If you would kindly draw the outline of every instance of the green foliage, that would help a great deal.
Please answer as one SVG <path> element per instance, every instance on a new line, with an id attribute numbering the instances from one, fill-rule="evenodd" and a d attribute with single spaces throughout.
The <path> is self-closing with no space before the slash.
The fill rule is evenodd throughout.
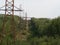
<path id="1" fill-rule="evenodd" d="M 31 29 L 30 30 L 32 31 L 33 35 L 34 37 L 34 35 L 39 37 L 45 35 L 46 33 L 47 27 L 49 26 L 50 20 L 51 19 L 43 18 L 38 19 L 32 18 L 31 21 Z"/>
<path id="2" fill-rule="evenodd" d="M 47 34 L 50 36 L 52 36 L 56 37 L 57 34 L 57 36 L 60 35 L 60 17 L 59 17 L 55 19 L 52 19 L 52 20 L 47 30 Z"/>
<path id="3" fill-rule="evenodd" d="M 29 30 L 27 32 L 25 28 L 26 24 L 25 26 L 25 20 L 24 20 L 18 16 L 14 16 L 15 28 L 16 26 L 15 30 L 16 28 L 15 32 L 16 30 L 16 37 L 20 37 L 15 39 L 17 40 L 14 41 L 13 32 L 10 27 L 11 26 L 10 19 L 11 21 L 11 17 L 9 16 L 5 19 L 7 19 L 5 25 L 5 29 L 7 30 L 3 31 L 6 33 L 2 33 L 2 29 L 3 19 L 4 15 L 0 15 L 0 45 L 60 45 L 60 17 L 54 19 L 42 18 L 30 18 L 32 19 L 27 21 L 29 21 L 29 25 L 27 26 L 29 26 Z M 22 39 L 23 39 L 23 36 L 26 40 L 20 40 L 20 39 L 22 35 Z M 31 34 L 28 36 L 26 35 Z M 2 38 L 2 43 L 1 41 Z M 22 23 L 22 24 L 21 25 L 21 23 Z M 1 36 L 1 34 L 2 34 L 2 35 Z"/>

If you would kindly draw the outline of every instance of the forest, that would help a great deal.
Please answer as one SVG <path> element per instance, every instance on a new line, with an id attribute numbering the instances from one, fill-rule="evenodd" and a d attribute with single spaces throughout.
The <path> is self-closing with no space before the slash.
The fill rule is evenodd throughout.
<path id="1" fill-rule="evenodd" d="M 0 45 L 60 45 L 60 17 L 52 18 L 54 19 L 46 18 L 36 18 L 32 17 L 31 20 L 28 20 L 28 30 L 25 29 L 26 25 L 25 27 L 25 19 L 24 21 L 21 17 L 17 16 L 14 16 L 15 26 L 16 27 L 15 30 L 16 28 L 15 33 L 16 33 L 15 35 L 15 39 L 14 41 L 13 33 L 10 33 L 14 31 L 9 29 L 11 28 L 9 27 L 10 25 L 10 21 L 11 17 L 9 16 L 8 16 L 6 21 L 4 33 L 2 33 L 2 29 L 3 27 L 2 28 L 3 20 L 3 16 L 5 15 L 1 14 L 0 15 Z M 22 23 L 21 24 L 21 22 L 22 22 Z"/>

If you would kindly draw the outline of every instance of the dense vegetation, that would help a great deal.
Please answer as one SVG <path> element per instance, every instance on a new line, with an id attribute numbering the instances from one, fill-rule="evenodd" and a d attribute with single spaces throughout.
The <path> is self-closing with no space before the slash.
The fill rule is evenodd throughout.
<path id="1" fill-rule="evenodd" d="M 4 15 L 0 15 L 0 45 L 60 45 L 60 17 L 54 18 L 56 19 L 42 18 L 30 18 L 32 19 L 27 21 L 29 22 L 28 25 L 29 23 L 28 27 L 29 25 L 29 30 L 28 31 L 24 28 L 26 27 L 25 24 L 25 20 L 24 20 L 18 16 L 14 16 L 15 24 L 16 29 L 15 27 L 16 31 L 16 35 L 15 36 L 16 40 L 14 42 L 14 38 L 12 33 L 10 33 L 14 31 L 10 30 L 9 25 L 10 25 L 10 21 L 9 21 L 11 17 L 9 15 L 7 18 L 6 25 L 5 29 L 7 30 L 3 32 L 6 32 L 6 34 L 1 32 L 3 31 L 2 30 L 3 18 Z M 3 37 L 4 34 L 6 35 L 4 36 Z M 1 41 L 2 38 L 2 43 Z M 22 21 L 22 25 L 21 23 Z M 2 35 L 1 35 L 1 34 L 2 34 Z"/>

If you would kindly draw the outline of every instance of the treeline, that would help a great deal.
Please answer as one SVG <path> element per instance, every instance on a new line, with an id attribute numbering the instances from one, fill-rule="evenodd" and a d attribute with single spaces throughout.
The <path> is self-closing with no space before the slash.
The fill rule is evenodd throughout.
<path id="1" fill-rule="evenodd" d="M 29 40 L 30 38 L 31 42 L 34 42 L 31 44 L 36 45 L 60 45 L 60 17 L 54 19 L 42 18 L 31 18 L 30 23 L 30 28 L 31 34 Z"/>
<path id="2" fill-rule="evenodd" d="M 16 28 L 15 29 L 16 29 L 16 32 L 15 32 L 16 34 L 15 34 L 15 38 L 17 39 L 15 41 L 13 36 L 13 33 L 10 33 L 13 32 L 12 30 L 11 31 L 9 26 L 10 26 L 10 21 L 9 21 L 11 17 L 9 16 L 7 17 L 6 24 L 5 24 L 5 30 L 4 33 L 2 33 L 3 17 L 4 15 L 0 15 L 0 45 L 60 45 L 60 17 L 54 18 L 54 19 L 49 19 L 49 18 L 31 18 L 31 20 L 28 20 L 28 27 L 30 29 L 26 30 L 26 21 L 22 19 L 21 17 L 18 16 L 14 16 L 15 26 Z M 1 40 L 1 39 L 3 39 Z M 3 36 L 4 35 L 4 36 Z M 1 42 L 2 41 L 2 42 Z"/>
<path id="3" fill-rule="evenodd" d="M 55 38 L 56 36 L 60 36 L 60 17 L 53 19 L 43 18 L 35 19 L 37 18 L 32 18 L 31 21 L 30 26 L 30 30 L 32 34 L 32 36 L 42 37 L 43 36 L 47 36 L 47 37 L 51 36 Z"/>

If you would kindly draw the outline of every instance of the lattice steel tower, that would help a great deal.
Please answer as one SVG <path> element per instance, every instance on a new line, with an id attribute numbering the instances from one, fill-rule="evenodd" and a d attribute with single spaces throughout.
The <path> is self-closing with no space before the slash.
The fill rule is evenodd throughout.
<path id="1" fill-rule="evenodd" d="M 10 20 L 11 26 L 11 30 L 15 30 L 15 28 L 14 24 L 15 26 L 14 21 L 14 0 L 6 0 L 5 3 L 5 14 L 3 24 L 3 30 L 5 30 L 5 24 L 7 16 L 11 16 L 11 22 Z"/>
<path id="2" fill-rule="evenodd" d="M 5 5 L 2 7 L 1 8 L 0 11 L 5 11 L 5 14 L 3 19 L 3 24 L 2 24 L 2 34 L 1 35 L 4 35 L 2 37 L 6 36 L 6 33 L 8 36 L 9 34 L 7 34 L 7 33 L 9 33 L 9 32 L 5 32 L 6 31 L 6 25 L 7 25 L 7 23 L 6 22 L 8 22 L 8 21 L 7 21 L 8 19 L 7 19 L 7 16 L 9 18 L 10 17 L 10 19 L 8 24 L 9 24 L 8 26 L 9 26 L 9 29 L 8 30 L 10 30 L 10 32 L 13 35 L 13 39 L 15 43 L 16 29 L 15 28 L 16 28 L 16 25 L 15 25 L 15 20 L 14 20 L 14 11 L 24 11 L 18 8 L 18 7 L 14 6 L 14 0 L 5 0 Z M 2 42 L 3 38 L 1 39 L 1 42 Z M 9 45 L 7 40 L 7 45 Z M 2 8 L 5 7 L 5 9 L 2 9 Z M 14 7 L 17 9 L 15 10 Z M 8 39 L 7 39 L 8 40 Z"/>
<path id="3" fill-rule="evenodd" d="M 17 34 L 15 33 L 15 21 L 14 21 L 14 0 L 7 0 L 5 1 L 5 15 L 3 20 L 3 27 L 2 27 L 2 30 L 5 35 L 7 34 L 7 32 L 5 32 L 6 31 L 6 22 L 8 20 L 7 17 L 9 16 L 10 17 L 10 22 L 9 21 L 10 25 L 9 25 L 9 30 L 11 30 L 11 32 L 10 32 L 13 35 L 13 38 L 15 42 L 15 35 Z M 7 41 L 7 45 L 8 45 L 8 41 Z M 9 32 L 8 32 L 9 33 Z M 8 40 L 8 39 L 7 39 Z"/>

